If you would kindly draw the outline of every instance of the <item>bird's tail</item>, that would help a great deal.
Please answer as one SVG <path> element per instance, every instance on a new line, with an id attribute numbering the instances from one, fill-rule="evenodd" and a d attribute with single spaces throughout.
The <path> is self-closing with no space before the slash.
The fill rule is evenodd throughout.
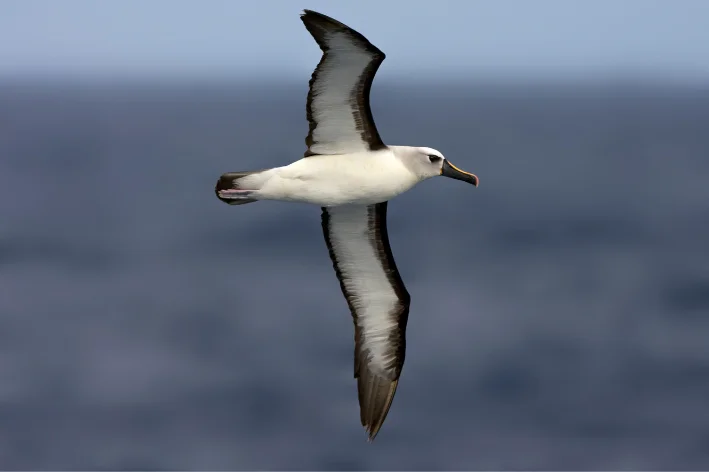
<path id="1" fill-rule="evenodd" d="M 216 196 L 222 201 L 231 205 L 241 205 L 254 202 L 259 199 L 253 197 L 254 191 L 258 189 L 261 185 L 253 185 L 261 182 L 250 182 L 255 179 L 245 179 L 245 177 L 254 176 L 263 172 L 263 170 L 257 170 L 255 171 L 231 172 L 223 174 L 216 183 L 215 190 Z"/>

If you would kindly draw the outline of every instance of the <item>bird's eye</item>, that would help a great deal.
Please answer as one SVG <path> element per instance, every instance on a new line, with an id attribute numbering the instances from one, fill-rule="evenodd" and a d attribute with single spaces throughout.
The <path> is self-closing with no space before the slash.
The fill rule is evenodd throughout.
<path id="1" fill-rule="evenodd" d="M 428 157 L 431 163 L 435 163 L 440 161 L 443 159 L 439 156 L 433 155 L 429 155 Z"/>

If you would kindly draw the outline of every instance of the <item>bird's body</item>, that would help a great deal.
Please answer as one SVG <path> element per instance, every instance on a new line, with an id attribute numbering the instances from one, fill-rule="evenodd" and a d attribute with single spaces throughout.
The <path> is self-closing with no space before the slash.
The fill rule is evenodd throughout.
<path id="1" fill-rule="evenodd" d="M 388 149 L 366 152 L 339 155 L 334 160 L 332 156 L 316 155 L 300 159 L 287 166 L 273 168 L 244 177 L 239 182 L 241 189 L 250 190 L 249 198 L 261 200 L 274 200 L 307 203 L 325 207 L 354 204 L 367 205 L 386 201 L 410 189 L 422 179 L 397 156 L 397 152 L 405 152 L 406 148 L 392 147 Z"/>
<path id="2" fill-rule="evenodd" d="M 322 207 L 322 230 L 333 266 L 354 321 L 355 363 L 361 422 L 372 440 L 378 433 L 387 415 L 397 388 L 405 357 L 406 343 L 405 334 L 411 298 L 396 267 L 387 234 L 386 219 L 388 201 L 426 179 L 441 175 L 478 185 L 477 177 L 454 166 L 438 151 L 429 147 L 388 146 L 383 143 L 375 126 L 369 104 L 369 91 L 375 74 L 385 56 L 362 35 L 336 20 L 306 9 L 301 19 L 322 50 L 323 57 L 312 75 L 306 108 L 309 130 L 306 140 L 307 149 L 304 156 L 288 165 L 264 170 L 224 173 L 218 181 L 215 190 L 217 198 L 231 205 L 241 205 L 263 200 L 274 200 L 305 203 Z"/>

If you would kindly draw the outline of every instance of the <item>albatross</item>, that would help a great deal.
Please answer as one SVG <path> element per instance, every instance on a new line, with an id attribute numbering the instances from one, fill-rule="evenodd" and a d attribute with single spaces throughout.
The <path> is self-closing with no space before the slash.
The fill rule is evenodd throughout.
<path id="1" fill-rule="evenodd" d="M 429 147 L 384 145 L 376 128 L 369 103 L 371 84 L 386 55 L 358 32 L 331 17 L 309 10 L 303 10 L 301 20 L 322 51 L 322 56 L 310 79 L 306 107 L 309 128 L 304 156 L 289 165 L 262 170 L 224 173 L 217 181 L 215 191 L 218 198 L 229 205 L 241 205 L 263 200 L 298 202 L 320 206 L 322 228 L 329 255 L 354 322 L 354 376 L 357 380 L 360 419 L 371 443 L 382 426 L 395 396 L 405 357 L 406 341 L 405 333 L 411 298 L 397 269 L 388 240 L 386 217 L 388 201 L 433 176 L 444 176 L 478 186 L 478 177 L 455 166 L 437 150 Z"/>

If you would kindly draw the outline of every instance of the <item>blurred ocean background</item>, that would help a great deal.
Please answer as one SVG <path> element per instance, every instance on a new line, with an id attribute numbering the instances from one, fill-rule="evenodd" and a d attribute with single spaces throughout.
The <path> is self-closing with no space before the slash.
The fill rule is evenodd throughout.
<path id="1" fill-rule="evenodd" d="M 413 300 L 408 329 L 407 359 L 397 396 L 381 434 L 371 446 L 364 441 L 352 371 L 353 325 L 322 240 L 319 208 L 273 201 L 232 208 L 216 200 L 212 186 L 221 172 L 281 165 L 299 157 L 303 149 L 305 84 L 278 87 L 200 88 L 47 88 L 7 85 L 1 89 L 0 159 L 0 466 L 15 469 L 258 469 L 425 468 L 701 469 L 709 466 L 709 120 L 709 91 L 596 87 L 592 88 L 377 87 L 373 95 L 375 117 L 386 142 L 434 145 L 460 166 L 481 176 L 479 189 L 446 179 L 430 180 L 390 202 L 389 231 L 394 253 Z"/>
<path id="2" fill-rule="evenodd" d="M 372 108 L 381 135 L 386 143 L 432 146 L 481 179 L 478 189 L 450 179 L 431 179 L 389 203 L 389 234 L 397 264 L 412 296 L 406 362 L 393 406 L 376 442 L 368 445 L 361 429 L 353 369 L 353 325 L 323 242 L 319 208 L 275 201 L 232 208 L 215 199 L 213 185 L 222 172 L 284 165 L 303 156 L 307 79 L 320 54 L 291 10 L 277 14 L 309 56 L 288 62 L 289 50 L 255 81 L 247 71 L 239 80 L 198 80 L 185 75 L 179 80 L 92 77 L 83 71 L 68 78 L 31 67 L 65 52 L 85 59 L 107 47 L 77 33 L 75 40 L 0 41 L 0 375 L 0 468 L 21 470 L 264 470 L 269 469 L 690 470 L 709 469 L 709 80 L 678 81 L 652 76 L 531 79 L 502 74 L 500 80 L 476 79 L 474 72 L 406 74 L 392 52 L 372 88 Z M 94 22 L 73 23 L 72 8 L 34 1 L 1 4 L 14 23 L 44 15 L 43 31 L 74 31 Z M 400 42 L 380 23 L 349 19 L 359 9 L 320 2 L 315 8 L 353 25 L 384 49 L 417 50 L 424 44 Z M 426 32 L 439 40 L 457 32 L 435 23 Z M 468 49 L 491 47 L 470 31 Z M 190 4 L 218 23 L 227 15 Z M 255 28 L 263 19 L 255 16 L 233 28 Z M 162 48 L 187 54 L 165 39 Z M 46 8 L 28 13 L 28 2 Z"/>

